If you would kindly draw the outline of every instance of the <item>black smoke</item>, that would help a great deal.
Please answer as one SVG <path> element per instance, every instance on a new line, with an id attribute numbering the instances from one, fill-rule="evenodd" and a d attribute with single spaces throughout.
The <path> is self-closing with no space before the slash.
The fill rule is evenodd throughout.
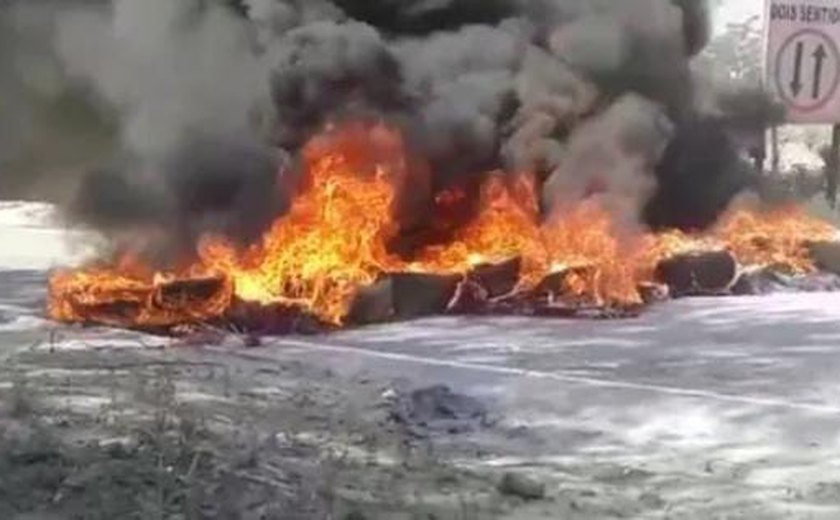
<path id="1" fill-rule="evenodd" d="M 273 70 L 270 76 L 272 98 L 277 111 L 277 127 L 275 131 L 275 144 L 287 150 L 296 150 L 330 118 L 360 116 L 366 114 L 399 114 L 409 109 L 410 103 L 402 89 L 403 79 L 399 61 L 378 32 L 371 27 L 354 21 L 341 22 L 321 21 L 293 29 L 282 35 L 276 46 L 277 52 L 271 63 Z"/>
<path id="2" fill-rule="evenodd" d="M 678 228 L 685 230 L 702 230 L 713 224 L 722 212 L 726 210 L 733 197 L 746 189 L 757 186 L 756 174 L 739 158 L 739 154 L 722 122 L 716 118 L 706 117 L 683 121 L 656 169 L 658 188 L 644 210 L 645 221 L 655 229 Z"/>
<path id="3" fill-rule="evenodd" d="M 137 244 L 131 244 L 140 237 L 153 239 L 151 245 L 143 241 L 140 248 L 150 259 L 166 264 L 189 255 L 202 236 L 209 233 L 220 234 L 244 246 L 256 241 L 277 215 L 288 210 L 292 190 L 284 184 L 292 181 L 283 177 L 289 166 L 288 159 L 260 143 L 234 136 L 204 135 L 199 134 L 183 142 L 173 152 L 154 164 L 128 157 L 121 158 L 109 166 L 96 169 L 84 178 L 70 210 L 73 219 L 104 232 L 119 242 L 117 249 L 137 249 Z"/>
<path id="4" fill-rule="evenodd" d="M 406 199 L 416 226 L 435 191 L 454 184 L 471 185 L 492 169 L 535 171 L 543 181 L 546 209 L 589 195 L 593 185 L 622 218 L 642 219 L 653 227 L 701 228 L 710 224 L 750 180 L 724 127 L 726 117 L 701 113 L 691 59 L 704 48 L 709 36 L 708 6 L 701 0 L 334 0 L 114 0 L 110 10 L 68 18 L 58 41 L 70 75 L 77 81 L 97 86 L 103 99 L 123 113 L 123 160 L 116 167 L 89 175 L 72 210 L 77 219 L 106 231 L 151 222 L 181 244 L 192 244 L 204 232 L 220 232 L 249 242 L 289 206 L 291 170 L 303 144 L 327 124 L 345 119 L 383 119 L 402 130 L 423 181 Z"/>
<path id="5" fill-rule="evenodd" d="M 517 14 L 517 7 L 514 2 L 507 0 L 382 0 L 375 1 L 363 0 L 335 0 L 335 4 L 350 17 L 376 27 L 390 34 L 427 34 L 433 32 L 455 30 L 466 25 L 497 25 L 504 19 Z"/>

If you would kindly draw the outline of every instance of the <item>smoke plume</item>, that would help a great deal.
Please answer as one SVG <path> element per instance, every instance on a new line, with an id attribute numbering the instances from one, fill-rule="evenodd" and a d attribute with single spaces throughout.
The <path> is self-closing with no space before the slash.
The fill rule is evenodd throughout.
<path id="1" fill-rule="evenodd" d="M 454 184 L 465 184 L 491 170 L 534 171 L 542 181 L 546 214 L 585 198 L 599 196 L 620 220 L 657 226 L 701 227 L 709 224 L 750 181 L 718 118 L 701 114 L 690 60 L 704 47 L 709 35 L 708 8 L 702 0 L 146 0 L 113 0 L 112 4 L 76 9 L 64 19 L 56 42 L 70 77 L 90 85 L 121 115 L 121 152 L 113 165 L 88 175 L 73 209 L 78 220 L 111 232 L 154 227 L 181 244 L 190 244 L 206 231 L 219 231 L 248 241 L 288 206 L 295 160 L 302 145 L 329 122 L 362 118 L 383 119 L 402 130 L 417 165 L 417 183 L 399 217 L 421 226 L 423 210 L 435 191 Z"/>

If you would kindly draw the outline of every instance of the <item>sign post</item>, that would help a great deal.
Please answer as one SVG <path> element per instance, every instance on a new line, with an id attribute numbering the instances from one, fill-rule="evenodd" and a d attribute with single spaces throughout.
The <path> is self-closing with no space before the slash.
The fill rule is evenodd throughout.
<path id="1" fill-rule="evenodd" d="M 765 80 L 768 87 L 787 108 L 787 122 L 797 124 L 833 124 L 831 151 L 826 170 L 826 196 L 833 207 L 836 203 L 838 184 L 840 180 L 840 0 L 766 0 L 767 39 L 766 43 Z"/>
<path id="2" fill-rule="evenodd" d="M 829 158 L 826 173 L 826 197 L 831 207 L 836 209 L 837 201 L 838 181 L 840 181 L 840 124 L 834 124 L 832 130 L 832 138 Z"/>

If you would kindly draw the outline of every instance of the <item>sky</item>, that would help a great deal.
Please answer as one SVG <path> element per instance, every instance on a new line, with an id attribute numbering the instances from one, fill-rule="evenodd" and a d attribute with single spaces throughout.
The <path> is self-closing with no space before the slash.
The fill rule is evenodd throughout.
<path id="1" fill-rule="evenodd" d="M 752 16 L 762 14 L 764 4 L 764 0 L 720 0 L 719 6 L 714 10 L 714 16 L 715 32 L 718 33 L 726 28 L 726 24 L 741 21 Z"/>
<path id="2" fill-rule="evenodd" d="M 719 5 L 713 13 L 713 18 L 716 32 L 719 33 L 730 23 L 744 20 L 754 15 L 762 15 L 764 0 L 720 0 Z"/>

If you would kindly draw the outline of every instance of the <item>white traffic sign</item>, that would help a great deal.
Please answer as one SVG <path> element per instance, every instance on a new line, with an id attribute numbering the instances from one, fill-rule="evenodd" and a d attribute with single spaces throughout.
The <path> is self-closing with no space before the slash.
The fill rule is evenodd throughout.
<path id="1" fill-rule="evenodd" d="M 840 0 L 766 0 L 767 39 L 766 52 L 766 84 L 787 107 L 789 123 L 840 123 Z"/>

